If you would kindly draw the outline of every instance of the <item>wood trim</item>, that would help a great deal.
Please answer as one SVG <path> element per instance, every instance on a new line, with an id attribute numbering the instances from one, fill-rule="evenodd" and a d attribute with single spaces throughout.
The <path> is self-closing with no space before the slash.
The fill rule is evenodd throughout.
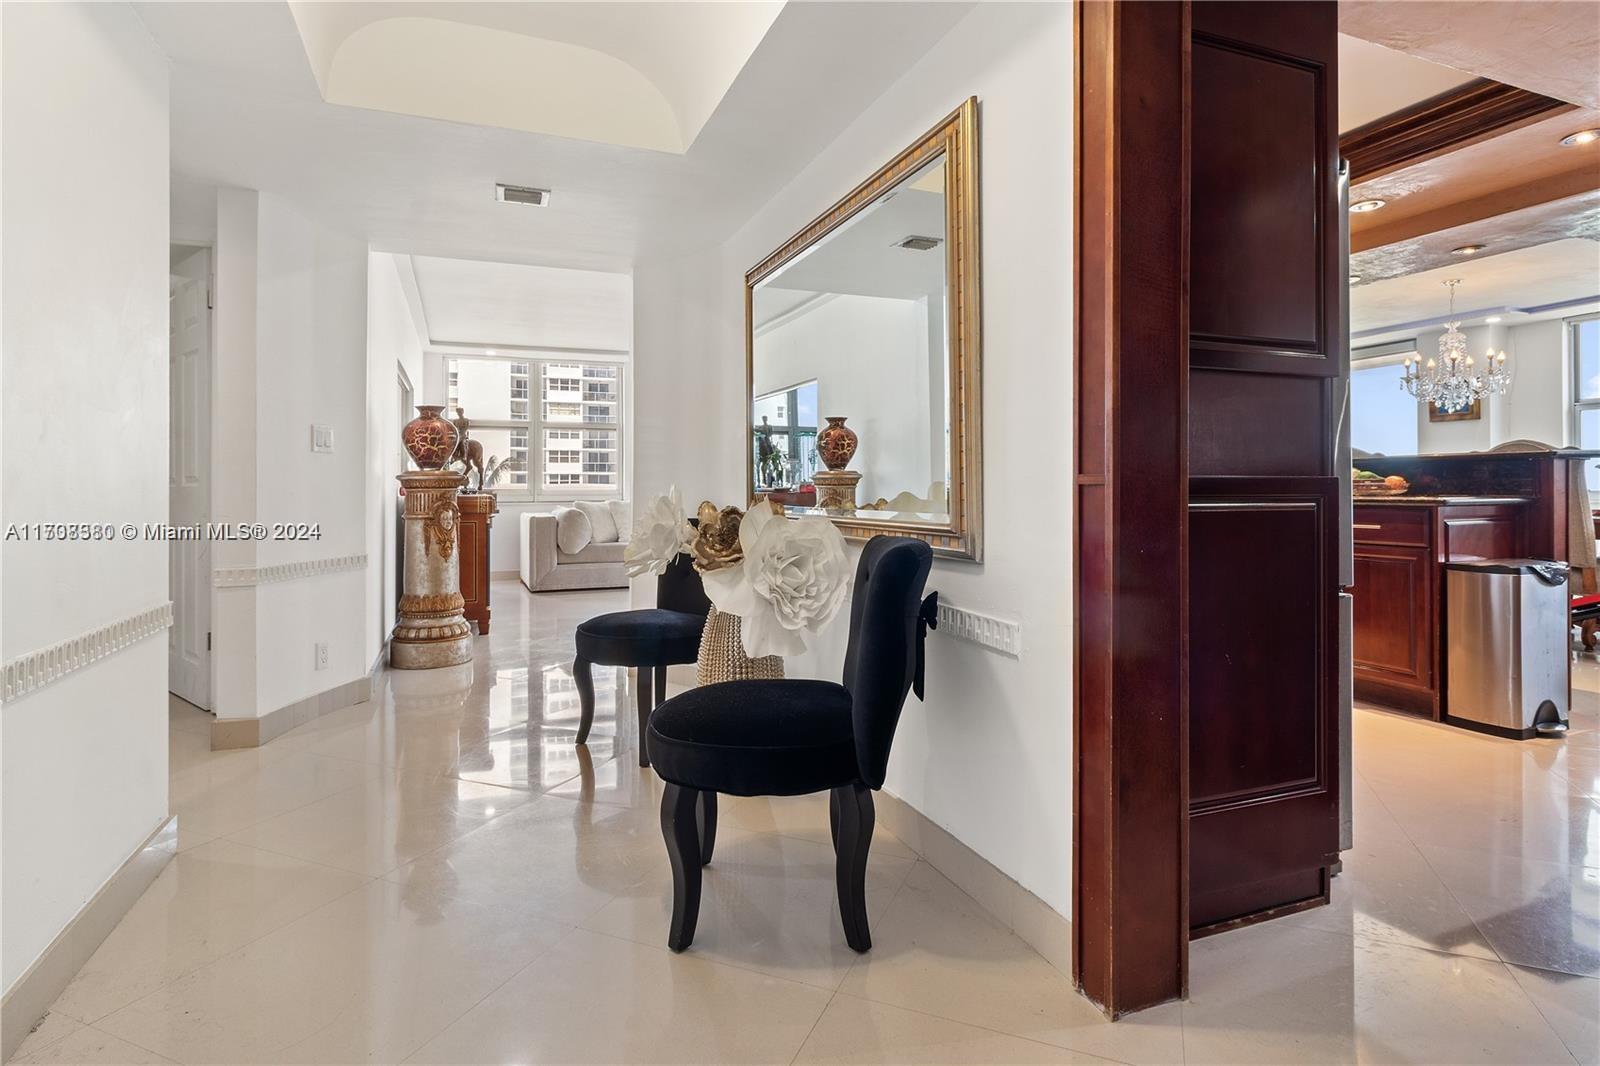
<path id="1" fill-rule="evenodd" d="M 1074 690 L 1074 978 L 1080 990 L 1113 1018 L 1186 994 L 1188 966 L 1187 512 L 1189 99 L 1190 4 L 1085 3 L 1077 5 L 1076 225 L 1077 327 Z"/>
<path id="2" fill-rule="evenodd" d="M 1340 137 L 1340 151 L 1350 164 L 1352 186 L 1412 164 L 1441 155 L 1571 108 L 1576 105 L 1488 79 L 1478 79 L 1352 130 Z"/>

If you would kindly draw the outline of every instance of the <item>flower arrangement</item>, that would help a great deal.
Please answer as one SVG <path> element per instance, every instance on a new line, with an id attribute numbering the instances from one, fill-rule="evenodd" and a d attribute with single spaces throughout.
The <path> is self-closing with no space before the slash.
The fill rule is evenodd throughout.
<path id="1" fill-rule="evenodd" d="M 806 650 L 809 638 L 834 619 L 845 599 L 851 569 L 842 536 L 830 520 L 813 516 L 789 520 L 778 505 L 762 499 L 747 512 L 703 502 L 698 511 L 698 530 L 688 524 L 675 488 L 666 496 L 655 498 L 641 514 L 625 557 L 631 575 L 648 572 L 660 573 L 680 551 L 689 551 L 702 578 L 707 595 L 717 611 L 739 618 L 743 651 L 752 659 L 800 654 Z"/>

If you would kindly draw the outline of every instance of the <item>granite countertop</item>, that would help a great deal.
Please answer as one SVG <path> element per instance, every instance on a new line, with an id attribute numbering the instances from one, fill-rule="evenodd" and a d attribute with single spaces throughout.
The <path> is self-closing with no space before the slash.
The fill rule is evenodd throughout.
<path id="1" fill-rule="evenodd" d="M 1413 506 L 1481 505 L 1520 504 L 1530 502 L 1529 497 L 1481 495 L 1401 495 L 1393 496 L 1353 497 L 1353 502 L 1358 505 Z"/>

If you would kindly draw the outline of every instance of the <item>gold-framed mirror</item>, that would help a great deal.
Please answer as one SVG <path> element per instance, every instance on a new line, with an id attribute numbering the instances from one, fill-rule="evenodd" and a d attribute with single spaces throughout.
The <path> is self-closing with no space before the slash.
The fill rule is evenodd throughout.
<path id="1" fill-rule="evenodd" d="M 749 271 L 745 278 L 747 418 L 745 430 L 746 480 L 751 500 L 765 495 L 793 515 L 824 515 L 848 537 L 862 539 L 886 533 L 923 538 L 942 556 L 978 561 L 982 558 L 981 461 L 981 382 L 978 202 L 977 99 L 969 100 Z"/>

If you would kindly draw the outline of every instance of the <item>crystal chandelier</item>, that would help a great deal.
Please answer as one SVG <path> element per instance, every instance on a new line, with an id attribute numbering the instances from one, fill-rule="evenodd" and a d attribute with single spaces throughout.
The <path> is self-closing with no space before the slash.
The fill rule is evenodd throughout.
<path id="1" fill-rule="evenodd" d="M 1401 386 L 1420 402 L 1433 404 L 1442 412 L 1462 411 L 1487 394 L 1504 395 L 1511 384 L 1511 372 L 1506 363 L 1506 354 L 1503 350 L 1497 353 L 1491 348 L 1485 355 L 1485 366 L 1481 373 L 1467 351 L 1465 335 L 1459 330 L 1454 311 L 1454 292 L 1461 279 L 1452 279 L 1444 282 L 1450 289 L 1450 313 L 1446 331 L 1438 340 L 1438 358 L 1430 358 L 1424 363 L 1420 354 L 1406 356 Z"/>

